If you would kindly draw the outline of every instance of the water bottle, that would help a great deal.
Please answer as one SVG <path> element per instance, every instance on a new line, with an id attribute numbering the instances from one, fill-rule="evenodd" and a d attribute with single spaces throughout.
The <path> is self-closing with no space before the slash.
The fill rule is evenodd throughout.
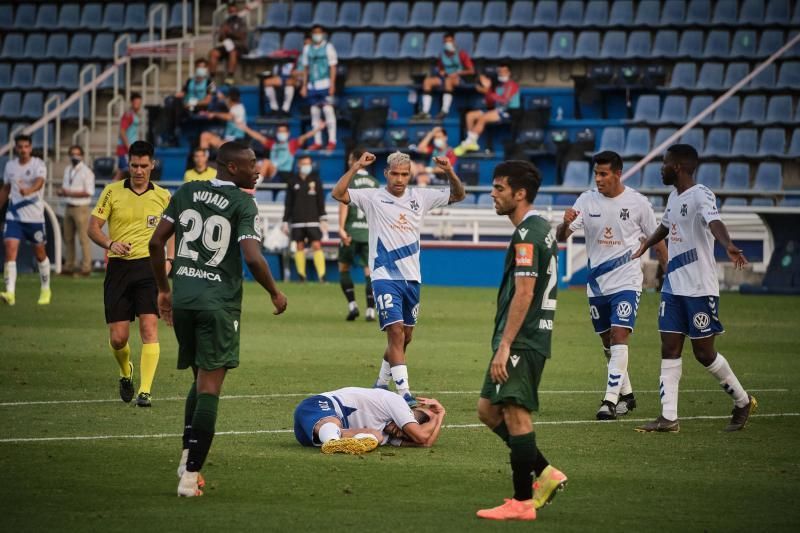
<path id="1" fill-rule="evenodd" d="M 560 121 L 563 120 L 563 109 L 560 105 L 557 109 L 556 116 L 556 121 Z"/>

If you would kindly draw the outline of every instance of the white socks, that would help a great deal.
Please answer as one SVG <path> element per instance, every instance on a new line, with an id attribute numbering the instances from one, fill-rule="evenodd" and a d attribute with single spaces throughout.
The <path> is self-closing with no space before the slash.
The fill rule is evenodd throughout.
<path id="1" fill-rule="evenodd" d="M 718 379 L 724 391 L 728 393 L 734 400 L 736 407 L 744 407 L 749 403 L 749 399 L 748 395 L 733 372 L 729 364 L 722 354 L 717 353 L 714 361 L 706 368 L 714 377 Z"/>
<path id="2" fill-rule="evenodd" d="M 627 373 L 628 359 L 628 345 L 619 344 L 610 346 L 610 357 L 608 365 L 608 375 L 607 388 L 604 400 L 612 402 L 614 404 L 618 403 L 620 392 L 624 378 Z"/>
<path id="3" fill-rule="evenodd" d="M 623 376 L 619 392 L 619 395 L 622 396 L 632 394 L 633 391 L 629 376 L 627 369 Z M 610 361 L 611 355 L 611 348 L 604 348 L 604 353 L 607 361 Z"/>
<path id="4" fill-rule="evenodd" d="M 358 309 L 358 306 L 356 302 L 354 301 L 350 302 L 348 302 L 348 307 L 350 311 L 353 311 L 354 309 Z"/>
<path id="5" fill-rule="evenodd" d="M 5 263 L 4 274 L 5 290 L 9 293 L 15 293 L 15 289 L 17 276 L 17 266 L 15 261 L 10 261 Z"/>
<path id="6" fill-rule="evenodd" d="M 467 138 L 466 140 L 470 143 L 477 143 L 479 136 L 477 133 L 471 131 L 467 133 Z"/>
<path id="7" fill-rule="evenodd" d="M 40 276 L 41 288 L 44 289 L 50 289 L 50 262 L 48 257 L 43 261 L 38 263 L 38 267 Z M 16 267 L 15 269 L 15 275 L 16 273 Z"/>
<path id="8" fill-rule="evenodd" d="M 426 93 L 422 95 L 422 112 L 425 113 L 429 113 L 431 108 L 432 102 L 432 95 Z"/>
<path id="9" fill-rule="evenodd" d="M 273 111 L 277 111 L 279 108 L 277 100 L 275 88 L 271 86 L 264 87 L 265 94 L 269 102 L 270 108 Z"/>
<path id="10" fill-rule="evenodd" d="M 662 359 L 661 364 L 660 389 L 660 395 L 662 407 L 662 415 L 666 420 L 675 421 L 678 417 L 677 411 L 678 403 L 678 392 L 679 384 L 682 372 L 682 359 Z"/>
<path id="11" fill-rule="evenodd" d="M 339 439 L 341 436 L 341 428 L 332 422 L 328 422 L 323 424 L 318 431 L 318 438 L 321 443 L 324 444 L 329 441 Z"/>
<path id="12" fill-rule="evenodd" d="M 293 100 L 295 93 L 295 89 L 294 85 L 289 84 L 284 87 L 284 99 L 282 108 L 284 112 L 289 113 Z"/>
<path id="13" fill-rule="evenodd" d="M 316 129 L 320 122 L 321 118 L 321 114 L 319 106 L 311 106 L 310 111 L 311 116 L 312 128 Z M 318 145 L 322 145 L 322 135 L 321 131 L 317 131 L 314 136 L 314 143 Z"/>
<path id="14" fill-rule="evenodd" d="M 447 114 L 449 113 L 452 103 L 453 97 L 452 93 L 444 92 L 442 99 L 442 110 L 441 108 L 442 113 Z"/>
<path id="15" fill-rule="evenodd" d="M 336 117 L 334 109 L 332 105 L 324 105 L 323 109 L 328 136 L 328 142 L 336 144 L 337 137 L 337 124 Z"/>
<path id="16" fill-rule="evenodd" d="M 381 367 L 378 378 L 375 385 L 382 386 L 388 386 L 390 381 L 392 377 L 391 367 L 388 361 L 384 359 L 382 362 Z"/>
<path id="17" fill-rule="evenodd" d="M 408 371 L 406 365 L 398 365 L 391 367 L 391 376 L 394 381 L 397 394 L 401 396 L 410 392 L 408 381 Z"/>

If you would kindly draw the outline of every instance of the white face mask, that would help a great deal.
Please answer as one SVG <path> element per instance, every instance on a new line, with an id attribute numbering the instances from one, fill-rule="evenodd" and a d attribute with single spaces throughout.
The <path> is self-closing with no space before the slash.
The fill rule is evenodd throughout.
<path id="1" fill-rule="evenodd" d="M 434 146 L 437 148 L 441 149 L 445 147 L 446 143 L 445 139 L 441 138 L 435 138 L 434 141 Z"/>
<path id="2" fill-rule="evenodd" d="M 276 136 L 277 140 L 280 142 L 285 142 L 289 139 L 289 134 L 286 132 L 278 132 Z"/>
<path id="3" fill-rule="evenodd" d="M 447 42 L 445 43 L 444 44 L 444 49 L 448 52 L 454 52 L 456 49 L 456 47 L 454 43 L 452 42 Z"/>
<path id="4" fill-rule="evenodd" d="M 306 164 L 299 166 L 299 173 L 302 175 L 309 175 L 312 171 L 312 165 Z"/>
<path id="5" fill-rule="evenodd" d="M 510 78 L 509 76 L 498 76 L 498 78 L 497 78 L 499 82 L 504 83 L 508 82 Z"/>
<path id="6" fill-rule="evenodd" d="M 196 73 L 195 73 L 197 78 L 204 78 L 208 76 L 208 69 L 204 67 L 199 67 L 196 69 Z"/>
<path id="7" fill-rule="evenodd" d="M 324 37 L 324 34 L 320 33 L 315 33 L 310 37 L 312 37 L 312 41 L 317 44 L 318 44 L 322 42 Z"/>

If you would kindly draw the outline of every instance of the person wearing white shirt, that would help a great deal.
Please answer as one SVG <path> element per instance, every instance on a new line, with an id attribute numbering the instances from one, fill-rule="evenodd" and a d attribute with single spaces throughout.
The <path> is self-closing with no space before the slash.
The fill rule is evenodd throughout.
<path id="1" fill-rule="evenodd" d="M 90 205 L 95 186 L 95 177 L 93 172 L 84 162 L 84 152 L 82 147 L 77 144 L 69 148 L 70 165 L 65 168 L 62 186 L 57 192 L 59 196 L 65 198 L 66 204 L 63 229 L 66 246 L 66 262 L 63 274 L 88 276 L 91 272 L 91 258 L 90 241 L 88 235 L 88 224 L 90 213 Z M 75 242 L 76 234 L 80 243 L 82 254 L 80 270 L 75 270 L 76 263 Z"/>
<path id="2" fill-rule="evenodd" d="M 29 135 L 22 134 L 15 137 L 15 149 L 18 156 L 7 163 L 3 177 L 4 184 L 0 190 L 0 209 L 9 201 L 3 235 L 5 254 L 4 276 L 5 291 L 0 294 L 0 301 L 14 306 L 17 271 L 16 262 L 20 241 L 25 240 L 32 244 L 38 264 L 41 286 L 38 305 L 48 305 L 51 301 L 50 278 L 50 262 L 46 252 L 46 243 L 47 239 L 45 226 L 43 192 L 47 172 L 45 164 L 41 159 L 32 156 L 32 141 Z"/>
<path id="3" fill-rule="evenodd" d="M 677 144 L 667 148 L 661 172 L 663 184 L 676 187 L 669 197 L 661 224 L 642 244 L 632 258 L 637 259 L 649 248 L 669 237 L 669 260 L 665 275 L 659 311 L 659 330 L 661 334 L 661 364 L 660 391 L 662 414 L 652 422 L 636 428 L 640 432 L 679 432 L 678 410 L 678 391 L 682 370 L 681 356 L 685 337 L 689 337 L 695 357 L 720 383 L 723 390 L 733 398 L 734 406 L 731 419 L 724 431 L 736 431 L 744 428 L 751 414 L 757 407 L 756 399 L 745 391 L 724 356 L 715 350 L 715 336 L 725 332 L 718 316 L 719 302 L 719 289 L 714 251 L 714 239 L 719 242 L 737 269 L 743 268 L 747 261 L 742 251 L 732 241 L 718 211 L 714 193 L 703 185 L 695 184 L 694 177 L 699 159 L 696 149 L 686 144 Z"/>
<path id="4" fill-rule="evenodd" d="M 411 158 L 406 154 L 396 152 L 388 156 L 384 174 L 387 180 L 387 187 L 376 189 L 348 189 L 350 182 L 357 173 L 376 161 L 373 154 L 365 152 L 338 181 L 332 192 L 332 197 L 343 204 L 355 206 L 363 211 L 369 228 L 369 264 L 381 330 L 387 333 L 387 345 L 376 387 L 388 389 L 389 380 L 393 380 L 397 392 L 410 405 L 416 405 L 416 400 L 410 391 L 405 353 L 418 317 L 421 276 L 420 271 L 420 231 L 425 215 L 433 209 L 463 200 L 465 196 L 464 186 L 445 157 L 435 158 L 435 162 L 449 181 L 449 190 L 426 188 L 407 188 L 411 175 Z"/>
<path id="5" fill-rule="evenodd" d="M 593 156 L 594 175 L 596 188 L 583 193 L 572 207 L 565 211 L 563 221 L 557 229 L 557 238 L 563 241 L 576 231 L 583 229 L 588 256 L 589 271 L 587 286 L 590 316 L 596 333 L 600 336 L 607 361 L 606 393 L 596 416 L 600 420 L 612 420 L 633 410 L 637 406 L 628 372 L 628 338 L 634 329 L 643 280 L 642 268 L 639 260 L 631 260 L 631 255 L 638 250 L 641 240 L 655 231 L 657 224 L 651 203 L 634 189 L 625 186 L 621 179 L 623 164 L 621 157 L 613 151 L 604 151 Z M 666 266 L 667 249 L 662 242 L 655 247 L 662 268 Z"/>

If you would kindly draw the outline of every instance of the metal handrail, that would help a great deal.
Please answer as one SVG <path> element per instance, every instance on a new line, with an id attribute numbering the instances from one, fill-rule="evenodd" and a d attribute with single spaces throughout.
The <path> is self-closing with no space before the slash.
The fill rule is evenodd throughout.
<path id="1" fill-rule="evenodd" d="M 114 54 L 114 60 L 115 64 L 124 59 L 126 68 L 125 101 L 130 101 L 131 83 L 131 70 L 130 57 L 121 55 L 121 46 L 124 44 L 129 47 L 131 43 L 130 35 L 126 33 L 122 35 L 115 40 L 113 48 Z M 116 96 L 119 92 L 119 67 L 113 72 L 113 91 Z"/>
<path id="2" fill-rule="evenodd" d="M 54 120 L 55 123 L 54 142 L 55 147 L 54 152 L 54 158 L 56 162 L 60 161 L 60 150 L 61 120 L 61 116 L 57 115 Z M 63 99 L 61 94 L 56 93 L 48 98 L 44 103 L 43 110 L 43 114 L 46 115 L 51 111 L 51 106 L 58 107 Z M 49 142 L 49 128 L 45 124 L 44 147 L 44 154 L 48 154 Z"/>
<path id="3" fill-rule="evenodd" d="M 92 83 L 97 77 L 97 65 L 93 63 L 84 66 L 79 73 L 79 90 L 82 90 L 86 84 L 85 79 L 86 72 L 92 73 L 88 83 Z M 91 93 L 90 110 L 91 129 L 94 129 L 96 124 L 96 84 L 92 86 Z M 79 125 L 82 127 L 84 118 L 84 99 L 82 95 L 79 101 Z"/>
<path id="4" fill-rule="evenodd" d="M 82 125 L 72 134 L 72 145 L 79 145 L 83 147 L 84 152 L 88 155 L 89 153 L 89 139 L 90 129 L 86 125 Z M 85 143 L 80 143 L 79 138 L 84 135 Z"/>
<path id="5" fill-rule="evenodd" d="M 150 86 L 149 84 L 151 76 L 154 78 L 153 90 L 156 104 L 160 104 L 160 70 L 158 64 L 151 64 L 142 72 L 142 102 L 145 107 L 145 111 L 143 115 L 142 126 L 142 131 L 146 133 L 149 129 L 149 119 L 146 107 Z"/>
<path id="6" fill-rule="evenodd" d="M 125 101 L 121 95 L 117 94 L 107 103 L 107 112 L 106 119 L 107 123 L 106 142 L 106 157 L 112 157 L 112 118 L 118 115 L 113 113 L 113 105 L 119 105 L 120 107 L 124 107 Z"/>
<path id="7" fill-rule="evenodd" d="M 151 7 L 149 14 L 149 29 L 148 34 L 150 43 L 154 41 L 155 31 L 155 18 L 158 13 L 162 13 L 161 26 L 161 39 L 162 41 L 166 39 L 168 18 L 167 4 L 160 3 L 162 4 L 156 4 Z M 152 56 L 149 60 L 149 65 L 153 64 Z"/>

